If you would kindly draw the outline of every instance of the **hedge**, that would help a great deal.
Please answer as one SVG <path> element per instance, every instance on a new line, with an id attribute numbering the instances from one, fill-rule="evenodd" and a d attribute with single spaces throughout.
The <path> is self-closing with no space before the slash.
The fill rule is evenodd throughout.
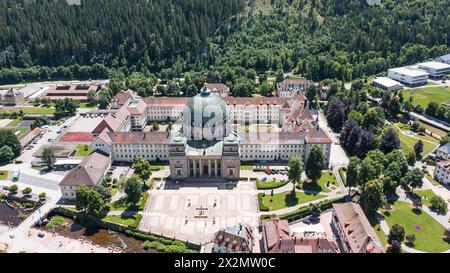
<path id="1" fill-rule="evenodd" d="M 287 180 L 277 181 L 273 181 L 261 182 L 258 178 L 256 181 L 257 189 L 261 190 L 270 189 L 275 189 L 283 186 L 289 183 L 289 181 Z"/>
<path id="2" fill-rule="evenodd" d="M 174 239 L 169 239 L 162 237 L 143 232 L 130 230 L 126 230 L 125 233 L 128 235 L 143 241 L 145 241 L 143 245 L 144 248 L 152 248 L 156 249 L 161 252 L 167 252 L 188 253 L 194 253 L 198 252 L 199 248 L 197 245 L 182 242 L 182 241 Z"/>
<path id="3" fill-rule="evenodd" d="M 262 211 L 269 211 L 269 208 L 264 205 L 263 202 L 263 198 L 265 195 L 265 193 L 258 193 L 258 198 L 259 210 Z"/>
<path id="4" fill-rule="evenodd" d="M 343 167 L 338 170 L 340 171 L 338 171 L 342 181 L 343 181 L 344 185 L 346 185 L 346 169 L 347 168 Z"/>

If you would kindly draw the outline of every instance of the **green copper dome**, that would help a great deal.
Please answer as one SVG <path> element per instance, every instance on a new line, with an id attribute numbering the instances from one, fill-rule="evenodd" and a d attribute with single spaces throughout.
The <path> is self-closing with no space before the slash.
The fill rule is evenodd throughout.
<path id="1" fill-rule="evenodd" d="M 191 115 L 191 124 L 199 125 L 199 120 L 202 119 L 202 127 L 211 119 L 220 114 L 222 116 L 224 124 L 225 124 L 228 118 L 227 111 L 227 105 L 224 100 L 220 97 L 214 94 L 208 89 L 205 87 L 203 87 L 200 93 L 190 99 L 187 104 Z"/>

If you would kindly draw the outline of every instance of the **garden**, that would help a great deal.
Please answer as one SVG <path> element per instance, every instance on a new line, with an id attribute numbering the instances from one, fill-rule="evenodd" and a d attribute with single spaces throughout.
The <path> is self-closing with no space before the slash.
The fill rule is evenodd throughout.
<path id="1" fill-rule="evenodd" d="M 382 213 L 390 228 L 395 224 L 398 224 L 403 226 L 405 230 L 405 234 L 414 234 L 416 239 L 412 247 L 420 251 L 427 252 L 432 252 L 434 253 L 446 251 L 450 248 L 450 244 L 443 240 L 443 236 L 445 228 L 432 217 L 422 210 L 415 208 L 409 203 L 401 201 L 396 201 L 391 204 L 393 210 L 382 210 Z"/>
<path id="2" fill-rule="evenodd" d="M 327 197 L 324 195 L 316 194 L 300 192 L 295 192 L 294 196 L 291 191 L 287 191 L 281 193 L 273 194 L 269 194 L 259 193 L 258 196 L 260 211 L 273 211 L 285 208 L 294 206 L 316 200 L 321 199 Z"/>

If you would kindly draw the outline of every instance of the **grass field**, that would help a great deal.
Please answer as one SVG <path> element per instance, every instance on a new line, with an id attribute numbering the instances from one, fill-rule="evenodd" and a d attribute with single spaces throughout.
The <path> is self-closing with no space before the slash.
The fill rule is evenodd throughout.
<path id="1" fill-rule="evenodd" d="M 11 109 L 5 110 L 6 109 L 0 110 L 0 113 L 5 112 L 18 112 L 21 110 L 26 114 L 52 114 L 56 111 L 55 110 L 54 108 L 34 107 L 17 107 L 13 109 L 15 110 L 9 110 Z"/>
<path id="2" fill-rule="evenodd" d="M 79 157 L 85 157 L 89 155 L 92 151 L 92 149 L 91 145 L 85 144 L 79 144 L 78 143 L 76 152 L 74 156 Z M 89 147 L 87 148 L 89 149 L 85 150 L 85 146 Z"/>
<path id="3" fill-rule="evenodd" d="M 13 120 L 6 126 L 10 127 L 14 127 L 18 125 L 19 123 L 20 125 L 21 120 L 22 119 L 18 118 Z"/>
<path id="4" fill-rule="evenodd" d="M 413 247 L 418 250 L 426 252 L 442 252 L 447 250 L 450 248 L 450 244 L 443 240 L 443 235 L 445 228 L 433 218 L 425 212 L 421 211 L 417 213 L 413 211 L 413 208 L 411 204 L 401 201 L 396 201 L 393 205 L 393 211 L 389 212 L 383 211 L 383 214 L 390 228 L 395 224 L 399 224 L 404 227 L 406 235 L 410 234 L 414 234 L 416 237 Z"/>
<path id="5" fill-rule="evenodd" d="M 120 199 L 119 200 L 114 202 L 109 205 L 109 209 L 112 211 L 129 211 L 134 210 L 139 211 L 143 210 L 147 201 L 149 196 L 148 192 L 144 192 L 141 196 L 140 200 L 135 206 L 130 204 L 126 199 L 125 197 Z"/>
<path id="6" fill-rule="evenodd" d="M 86 108 L 93 109 L 97 108 L 97 105 L 93 105 L 89 103 L 85 102 L 80 102 L 79 107 L 82 108 Z"/>
<path id="7" fill-rule="evenodd" d="M 0 180 L 7 180 L 9 173 L 7 170 L 0 170 Z"/>
<path id="8" fill-rule="evenodd" d="M 309 202 L 318 199 L 325 198 L 325 195 L 315 194 L 307 194 L 303 192 L 296 192 L 295 198 L 292 196 L 290 191 L 279 193 L 272 196 L 268 193 L 262 198 L 262 202 L 270 211 L 282 209 L 288 207 L 296 206 L 296 205 Z"/>
<path id="9" fill-rule="evenodd" d="M 305 182 L 303 182 L 302 189 L 305 191 L 317 193 L 322 192 L 326 192 L 324 193 L 330 192 L 330 191 L 329 187 L 333 186 L 335 187 L 339 186 L 336 178 L 333 173 L 334 172 L 327 171 L 329 172 L 324 172 L 321 177 L 317 182 L 317 184 Z M 330 184 L 328 188 L 326 184 Z"/>
<path id="10" fill-rule="evenodd" d="M 419 121 L 420 126 L 424 127 L 427 130 L 433 133 L 433 135 L 435 134 L 442 137 L 447 135 L 448 134 L 444 131 L 439 129 L 432 126 Z"/>
<path id="11" fill-rule="evenodd" d="M 430 202 L 431 198 L 438 196 L 430 189 L 426 190 L 419 190 L 413 191 L 422 198 L 422 203 L 428 207 L 432 206 Z"/>
<path id="12" fill-rule="evenodd" d="M 424 109 L 428 106 L 429 102 L 434 101 L 440 103 L 445 103 L 450 101 L 450 88 L 440 87 L 429 87 L 425 88 L 420 88 L 408 90 L 403 90 L 403 95 L 406 100 L 411 96 L 413 97 L 413 104 L 421 105 Z"/>
<path id="13" fill-rule="evenodd" d="M 397 130 L 400 130 L 404 132 L 409 130 L 410 126 L 406 124 L 395 123 L 396 127 L 395 129 L 398 131 L 398 133 L 402 150 L 406 153 L 409 151 L 413 151 L 413 148 L 415 144 L 419 141 L 419 139 L 423 140 L 424 147 L 423 148 L 422 156 L 424 156 L 430 152 L 436 147 L 439 145 L 439 140 L 428 135 L 424 135 L 414 134 L 413 136 L 409 136 L 402 133 Z"/>
<path id="14" fill-rule="evenodd" d="M 135 213 L 131 215 L 109 215 L 104 217 L 103 220 L 120 224 L 128 226 L 133 228 L 137 228 L 142 218 L 141 214 Z"/>

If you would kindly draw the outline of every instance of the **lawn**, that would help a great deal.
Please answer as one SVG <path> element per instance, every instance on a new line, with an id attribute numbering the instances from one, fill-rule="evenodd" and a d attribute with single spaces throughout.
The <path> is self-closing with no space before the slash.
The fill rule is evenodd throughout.
<path id="1" fill-rule="evenodd" d="M 427 130 L 433 133 L 433 135 L 435 134 L 442 137 L 446 136 L 447 134 L 446 132 L 437 128 L 427 124 L 419 121 L 420 126 L 424 127 Z"/>
<path id="2" fill-rule="evenodd" d="M 13 109 L 4 110 L 0 110 L 0 113 L 5 112 L 18 112 L 21 110 L 22 110 L 24 114 L 52 114 L 55 112 L 55 108 L 53 108 L 47 107 L 49 108 L 43 107 L 17 107 L 12 110 Z"/>
<path id="3" fill-rule="evenodd" d="M 430 201 L 432 197 L 437 197 L 437 195 L 430 189 L 426 190 L 415 190 L 414 193 L 415 193 L 421 197 L 422 201 L 422 203 L 428 207 L 432 206 L 431 205 Z"/>
<path id="4" fill-rule="evenodd" d="M 241 163 L 240 170 L 253 170 L 254 166 L 252 165 L 242 165 Z"/>
<path id="5" fill-rule="evenodd" d="M 141 196 L 140 201 L 135 205 L 133 205 L 128 202 L 125 197 L 120 199 L 119 200 L 114 202 L 109 205 L 109 209 L 112 211 L 129 211 L 133 210 L 135 211 L 139 211 L 143 210 L 147 201 L 149 196 L 148 192 L 144 192 Z"/>
<path id="6" fill-rule="evenodd" d="M 434 178 L 434 177 L 427 172 L 426 171 L 425 176 L 433 185 L 438 186 L 441 184 L 435 179 Z"/>
<path id="7" fill-rule="evenodd" d="M 46 226 L 51 229 L 56 227 L 61 226 L 65 224 L 65 218 L 62 216 L 56 215 L 54 216 L 53 216 Z"/>
<path id="8" fill-rule="evenodd" d="M 419 140 L 415 138 L 399 133 L 399 137 L 401 146 L 401 149 L 406 153 L 409 151 L 413 151 L 414 147 L 414 146 Z M 423 144 L 423 149 L 422 156 L 424 156 L 431 152 L 435 147 L 439 145 L 437 142 L 434 146 L 434 144 L 424 141 L 422 141 L 424 145 Z M 422 137 L 417 135 L 415 135 L 420 138 Z"/>
<path id="9" fill-rule="evenodd" d="M 372 219 L 372 217 L 368 217 L 368 219 L 371 225 L 375 231 L 378 237 L 386 250 L 388 246 L 388 241 L 387 243 L 388 238 L 387 236 L 382 229 L 380 225 L 376 220 Z"/>
<path id="10" fill-rule="evenodd" d="M 347 186 L 346 183 L 346 168 L 344 167 L 342 167 L 339 169 L 339 173 L 343 182 L 345 186 Z"/>
<path id="11" fill-rule="evenodd" d="M 30 127 L 7 127 L 4 129 L 8 129 L 12 131 L 14 132 L 12 133 L 16 133 L 15 134 L 19 139 L 26 133 L 31 130 Z"/>
<path id="12" fill-rule="evenodd" d="M 417 104 L 421 105 L 424 109 L 428 106 L 429 102 L 434 101 L 440 103 L 445 103 L 450 101 L 450 88 L 440 87 L 430 87 L 426 88 L 420 88 L 409 90 L 403 90 L 403 95 L 405 100 L 412 96 L 413 98 L 413 104 Z"/>
<path id="13" fill-rule="evenodd" d="M 77 157 L 85 157 L 89 155 L 92 151 L 92 149 L 91 145 L 85 144 L 78 144 L 77 146 L 77 150 L 74 156 Z M 86 148 L 85 146 L 87 146 L 87 150 Z"/>
<path id="14" fill-rule="evenodd" d="M 383 214 L 390 228 L 395 224 L 401 224 L 405 229 L 405 234 L 413 234 L 417 237 L 413 247 L 414 248 L 421 251 L 434 253 L 446 251 L 450 248 L 450 244 L 443 240 L 443 235 L 445 228 L 433 218 L 425 212 L 421 211 L 416 214 L 413 210 L 413 208 L 411 204 L 401 201 L 396 201 L 393 205 L 393 211 L 389 212 L 383 211 Z"/>
<path id="15" fill-rule="evenodd" d="M 7 180 L 8 178 L 9 172 L 6 170 L 0 170 L 0 180 Z"/>
<path id="16" fill-rule="evenodd" d="M 270 211 L 282 209 L 287 207 L 291 207 L 300 204 L 327 197 L 325 195 L 315 194 L 309 194 L 302 192 L 297 192 L 295 197 L 292 196 L 290 191 L 280 193 L 276 194 L 275 193 L 272 197 L 269 193 L 263 196 L 259 196 L 262 200 L 262 204 L 267 207 Z"/>
<path id="17" fill-rule="evenodd" d="M 413 136 L 409 136 L 402 133 L 407 131 L 410 130 L 410 126 L 406 124 L 396 123 L 394 127 L 394 128 L 398 133 L 402 150 L 406 153 L 409 151 L 413 151 L 413 148 L 416 143 L 421 139 L 424 145 L 423 149 L 422 156 L 424 156 L 430 152 L 436 147 L 439 145 L 439 140 L 428 135 L 424 135 L 414 134 L 414 138 Z M 401 130 L 403 132 L 400 132 L 397 130 Z M 436 144 L 429 143 L 432 142 Z"/>
<path id="18" fill-rule="evenodd" d="M 108 215 L 103 218 L 104 221 L 112 222 L 128 226 L 133 228 L 137 228 L 142 218 L 142 216 L 140 214 L 136 213 L 129 215 L 121 214 L 123 215 Z"/>
<path id="19" fill-rule="evenodd" d="M 333 173 L 334 172 L 327 171 L 329 172 L 324 172 L 321 177 L 317 182 L 317 184 L 310 182 L 303 182 L 302 187 L 303 190 L 305 191 L 317 193 L 322 192 L 326 193 L 331 191 L 327 185 L 331 186 L 330 187 L 334 185 L 335 187 L 339 186 L 336 178 Z"/>
<path id="20" fill-rule="evenodd" d="M 14 127 L 18 125 L 19 125 L 22 120 L 19 118 L 13 120 L 6 126 L 10 127 Z"/>
<path id="21" fill-rule="evenodd" d="M 273 189 L 281 187 L 285 185 L 290 182 L 288 180 L 280 181 L 276 181 L 270 180 L 272 181 L 267 181 L 263 182 L 259 180 L 257 180 L 256 183 L 257 189 L 261 190 L 268 189 Z"/>
<path id="22" fill-rule="evenodd" d="M 85 102 L 80 102 L 79 107 L 80 108 L 86 108 L 93 109 L 97 108 L 97 105 L 93 105 L 89 103 Z"/>

